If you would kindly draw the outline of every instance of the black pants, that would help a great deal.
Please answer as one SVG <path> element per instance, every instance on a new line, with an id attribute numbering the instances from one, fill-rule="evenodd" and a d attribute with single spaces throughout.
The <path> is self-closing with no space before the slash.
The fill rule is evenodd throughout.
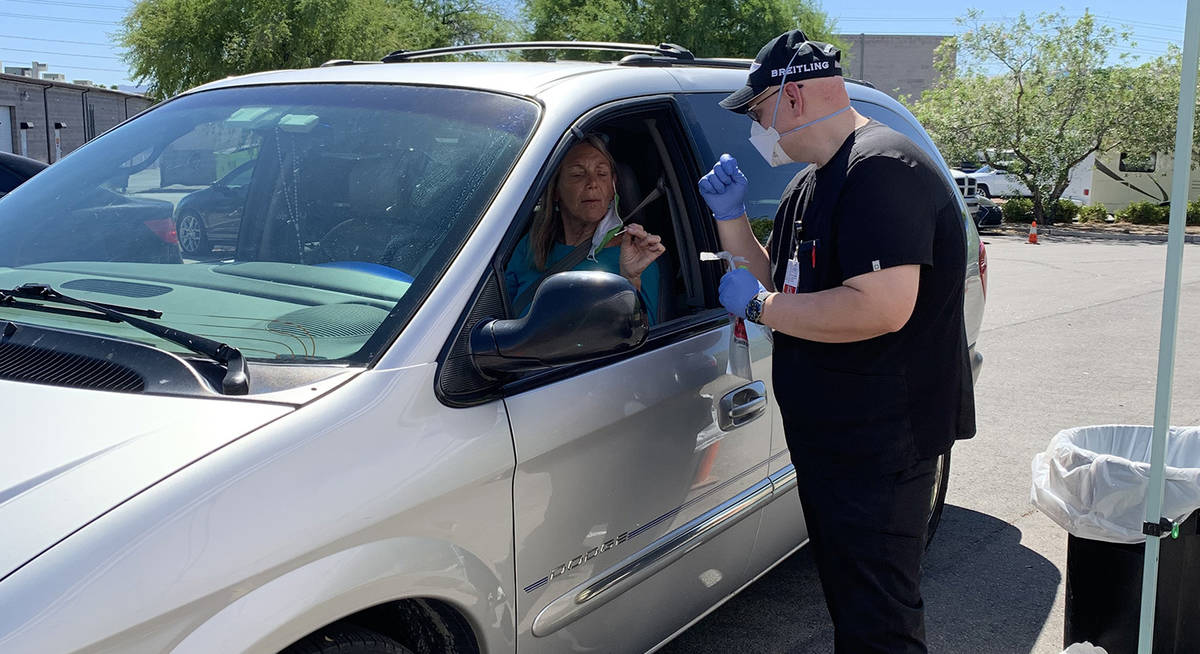
<path id="1" fill-rule="evenodd" d="M 924 605 L 920 593 L 921 565 L 933 489 L 936 460 L 923 460 L 900 472 L 882 473 L 831 467 L 811 458 L 796 462 L 799 489 L 812 550 L 835 631 L 835 651 L 839 654 L 879 653 L 896 654 L 925 654 Z"/>

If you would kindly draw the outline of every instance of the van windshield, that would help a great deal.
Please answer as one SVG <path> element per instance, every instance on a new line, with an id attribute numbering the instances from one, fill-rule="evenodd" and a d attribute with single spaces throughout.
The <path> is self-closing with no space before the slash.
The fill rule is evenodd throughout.
<path id="1" fill-rule="evenodd" d="M 39 282 L 89 301 L 152 308 L 162 312 L 161 323 L 238 347 L 250 360 L 367 362 L 390 342 L 479 219 L 527 142 L 539 115 L 536 103 L 483 91 L 393 85 L 299 84 L 218 89 L 185 96 L 160 106 L 88 143 L 0 200 L 0 289 Z M 119 336 L 183 354 L 188 351 L 121 324 L 0 306 L 0 319 Z"/>

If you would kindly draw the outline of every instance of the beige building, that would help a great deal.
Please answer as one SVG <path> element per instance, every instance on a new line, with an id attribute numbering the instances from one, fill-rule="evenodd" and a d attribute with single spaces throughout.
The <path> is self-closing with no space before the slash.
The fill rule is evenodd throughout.
<path id="1" fill-rule="evenodd" d="M 912 95 L 914 99 L 919 98 L 922 91 L 931 88 L 938 76 L 934 63 L 934 51 L 947 36 L 922 35 L 840 34 L 839 38 L 848 46 L 842 57 L 843 71 L 845 76 L 866 81 L 894 98 L 900 95 Z"/>
<path id="2" fill-rule="evenodd" d="M 152 105 L 152 101 L 143 96 L 114 90 L 18 75 L 0 74 L 0 151 L 12 152 L 50 163 L 57 161 L 56 153 L 66 154 L 91 139 Z"/>

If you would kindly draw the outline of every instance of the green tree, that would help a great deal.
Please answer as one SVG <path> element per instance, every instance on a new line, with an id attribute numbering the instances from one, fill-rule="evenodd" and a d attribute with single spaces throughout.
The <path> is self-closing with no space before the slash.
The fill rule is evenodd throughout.
<path id="1" fill-rule="evenodd" d="M 844 44 L 834 36 L 835 24 L 814 0 L 715 0 L 711 2 L 687 2 L 679 0 L 526 0 L 524 12 L 531 27 L 532 40 L 614 41 L 653 44 L 668 42 L 684 46 L 698 56 L 713 57 L 754 57 L 764 43 L 788 29 L 801 28 L 810 39 L 834 43 L 844 49 Z M 611 55 L 594 55 L 589 58 L 611 58 Z"/>
<path id="2" fill-rule="evenodd" d="M 218 0 L 139 0 L 124 20 L 118 36 L 136 80 L 148 82 L 151 97 L 162 98 L 215 79 L 265 70 L 312 67 L 331 59 L 377 60 L 392 50 L 434 47 L 510 37 L 514 30 L 512 24 L 479 0 L 257 0 L 241 3 Z"/>
<path id="3" fill-rule="evenodd" d="M 1070 170 L 1089 155 L 1117 148 L 1133 153 L 1170 150 L 1178 88 L 1178 56 L 1170 54 L 1142 66 L 1108 65 L 1112 45 L 1130 43 L 1129 33 L 1099 24 L 1089 13 L 1072 22 L 1058 13 L 1045 13 L 1032 20 L 1022 14 L 1014 20 L 997 23 L 984 22 L 978 10 L 959 20 L 968 30 L 938 47 L 936 64 L 942 74 L 935 86 L 909 106 L 950 161 L 974 159 L 981 155 L 989 166 L 1015 174 L 1031 192 L 1035 220 L 1046 222 L 1051 208 L 1067 187 Z"/>

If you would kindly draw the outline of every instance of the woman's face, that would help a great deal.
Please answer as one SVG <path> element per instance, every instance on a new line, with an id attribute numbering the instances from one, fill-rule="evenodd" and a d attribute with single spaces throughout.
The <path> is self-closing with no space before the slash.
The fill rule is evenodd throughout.
<path id="1" fill-rule="evenodd" d="M 557 191 L 560 209 L 566 219 L 578 220 L 589 223 L 597 223 L 604 217 L 614 197 L 614 172 L 605 156 L 592 145 L 584 143 L 574 146 L 569 152 L 561 165 Z"/>

